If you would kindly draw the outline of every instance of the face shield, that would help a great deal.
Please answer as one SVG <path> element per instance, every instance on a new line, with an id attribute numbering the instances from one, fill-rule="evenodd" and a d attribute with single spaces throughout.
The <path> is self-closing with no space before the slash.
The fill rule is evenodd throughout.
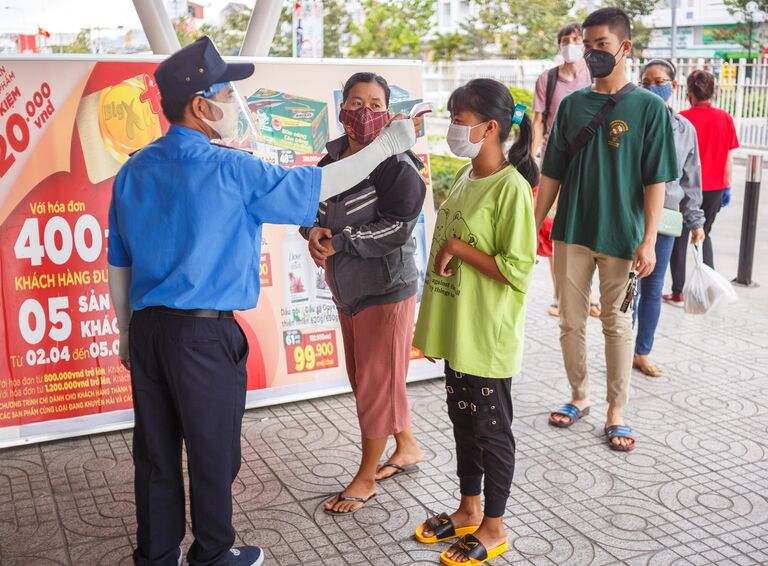
<path id="1" fill-rule="evenodd" d="M 244 99 L 239 93 L 234 83 L 230 82 L 217 83 L 199 93 L 208 103 L 211 107 L 212 112 L 216 118 L 212 120 L 203 119 L 218 135 L 220 140 L 225 144 L 235 147 L 250 147 L 252 139 L 256 138 L 256 126 Z"/>

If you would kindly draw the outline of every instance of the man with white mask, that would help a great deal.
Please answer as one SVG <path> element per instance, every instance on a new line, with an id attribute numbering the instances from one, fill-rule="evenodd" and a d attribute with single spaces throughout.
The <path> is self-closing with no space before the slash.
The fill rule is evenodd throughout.
<path id="1" fill-rule="evenodd" d="M 532 155 L 536 156 L 540 148 L 542 157 L 546 150 L 546 146 L 558 106 L 563 98 L 572 92 L 590 85 L 592 81 L 591 76 L 583 58 L 583 42 L 581 25 L 577 23 L 570 23 L 558 31 L 559 57 L 562 61 L 560 65 L 542 73 L 537 80 L 535 90 L 535 96 L 533 106 L 534 117 L 533 121 L 534 135 L 532 145 Z"/>
<path id="2" fill-rule="evenodd" d="M 232 523 L 232 486 L 241 465 L 240 433 L 245 404 L 248 343 L 232 312 L 255 308 L 259 293 L 259 263 L 263 223 L 313 226 L 320 202 L 359 184 L 381 161 L 410 149 L 422 119 L 393 121 L 376 139 L 353 156 L 323 168 L 272 166 L 245 152 L 211 144 L 209 140 L 233 138 L 243 103 L 232 83 L 254 74 L 253 63 L 226 63 L 207 36 L 165 59 L 155 72 L 163 113 L 171 124 L 166 134 L 131 156 L 115 178 L 109 217 L 109 286 L 120 332 L 120 360 L 130 371 L 136 424 L 133 435 L 137 534 L 133 563 L 143 566 L 175 566 L 183 560 L 180 546 L 185 534 L 185 494 L 182 470 L 182 441 L 186 448 L 190 490 L 190 513 L 194 539 L 187 556 L 190 566 L 260 566 L 265 553 L 256 546 L 233 548 L 235 533 Z"/>
<path id="3" fill-rule="evenodd" d="M 577 23 L 572 23 L 562 27 L 558 33 L 559 54 L 557 58 L 563 61 L 560 65 L 542 73 L 537 80 L 533 108 L 534 113 L 533 126 L 534 131 L 531 154 L 536 156 L 540 147 L 543 159 L 557 109 L 565 96 L 575 91 L 590 85 L 592 80 L 588 68 L 583 59 L 583 43 L 581 26 Z M 554 288 L 553 244 L 550 237 L 554 213 L 554 208 L 545 220 L 539 233 L 537 255 L 548 258 Z M 590 315 L 599 317 L 600 309 L 598 300 L 590 295 Z M 554 297 L 547 312 L 552 316 L 559 317 L 559 305 Z"/>

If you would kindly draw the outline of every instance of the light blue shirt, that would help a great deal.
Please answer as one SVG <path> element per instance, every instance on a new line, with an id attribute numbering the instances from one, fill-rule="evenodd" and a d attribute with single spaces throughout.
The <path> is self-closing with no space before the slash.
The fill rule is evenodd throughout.
<path id="1" fill-rule="evenodd" d="M 248 153 L 212 145 L 206 135 L 193 129 L 172 125 L 166 134 L 131 157 L 116 176 L 109 216 L 108 262 L 115 267 L 132 267 L 130 302 L 132 311 L 154 306 L 185 309 L 245 310 L 255 307 L 258 301 L 262 223 L 312 226 L 318 209 L 322 170 L 315 167 L 286 168 L 266 163 Z"/>

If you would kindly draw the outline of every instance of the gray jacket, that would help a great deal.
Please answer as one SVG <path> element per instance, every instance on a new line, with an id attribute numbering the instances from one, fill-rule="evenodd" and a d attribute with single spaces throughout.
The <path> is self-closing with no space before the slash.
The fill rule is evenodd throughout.
<path id="1" fill-rule="evenodd" d="M 389 158 L 376 167 L 366 179 L 348 191 L 321 203 L 315 225 L 328 228 L 334 233 L 332 244 L 337 253 L 329 258 L 327 264 L 326 279 L 335 303 L 342 313 L 351 316 L 370 306 L 402 301 L 416 294 L 419 275 L 414 258 L 416 246 L 412 235 L 426 196 L 426 186 L 420 172 L 424 164 L 409 151 Z M 328 154 L 319 162 L 319 167 L 338 160 L 349 144 L 345 136 L 327 143 Z M 310 229 L 302 228 L 299 232 L 307 239 Z"/>
<path id="2" fill-rule="evenodd" d="M 702 200 L 702 177 L 696 130 L 689 120 L 670 109 L 673 132 L 679 169 L 679 174 L 676 180 L 667 183 L 664 207 L 668 209 L 679 210 L 683 215 L 686 226 L 690 229 L 701 228 L 704 224 L 704 213 L 701 208 Z"/>

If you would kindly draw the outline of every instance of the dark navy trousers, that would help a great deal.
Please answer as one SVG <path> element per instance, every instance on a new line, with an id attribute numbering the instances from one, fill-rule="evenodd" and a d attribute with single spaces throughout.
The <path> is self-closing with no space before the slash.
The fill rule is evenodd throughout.
<path id="1" fill-rule="evenodd" d="M 135 467 L 135 493 L 138 528 L 134 564 L 176 566 L 178 548 L 185 534 L 185 496 L 182 471 L 182 442 L 186 446 L 192 530 L 195 539 L 188 553 L 188 562 L 195 566 L 218 566 L 232 563 L 233 557 L 229 551 L 236 539 L 232 522 L 232 484 L 238 474 L 241 459 L 240 442 L 241 423 L 245 407 L 247 340 L 234 318 L 199 318 L 168 313 L 157 309 L 134 311 L 130 326 L 129 338 L 135 422 L 133 437 L 133 455 Z"/>

